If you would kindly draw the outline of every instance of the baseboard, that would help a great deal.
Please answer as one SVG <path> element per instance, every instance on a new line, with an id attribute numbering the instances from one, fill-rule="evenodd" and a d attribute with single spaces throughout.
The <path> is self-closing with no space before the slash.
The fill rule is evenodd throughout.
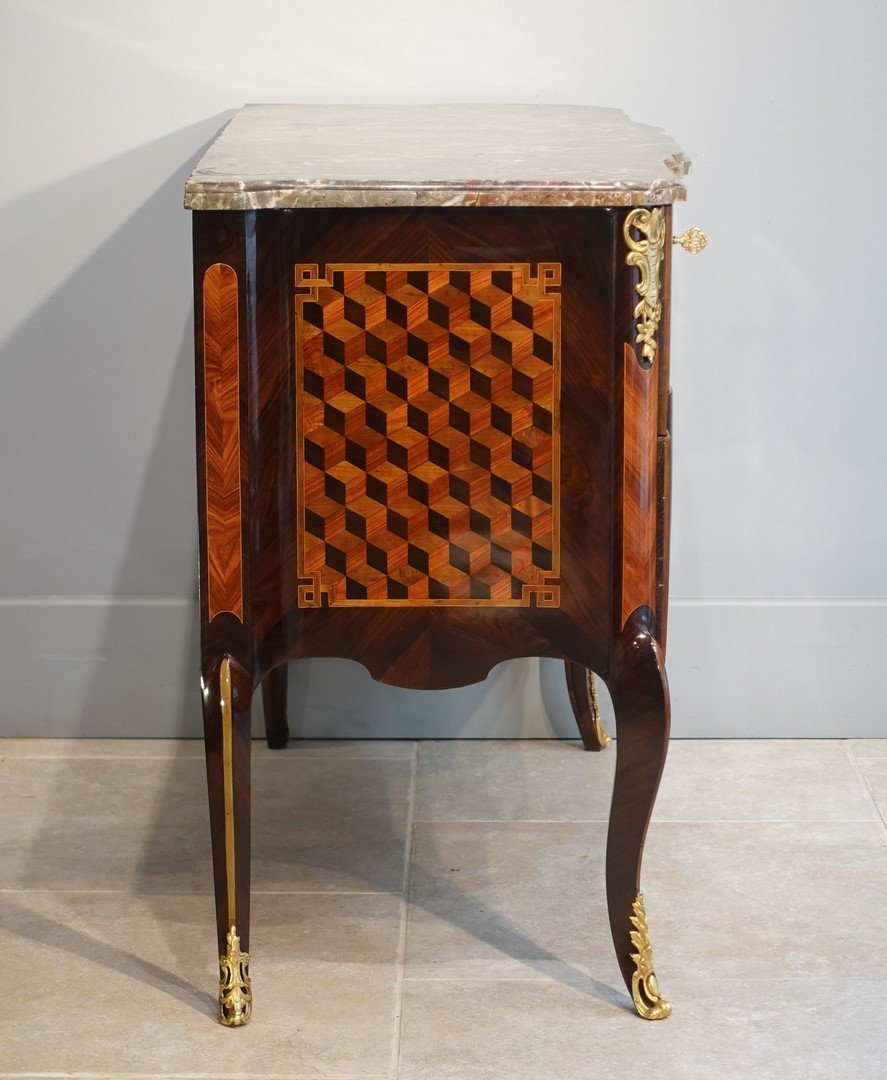
<path id="1" fill-rule="evenodd" d="M 0 736 L 83 737 L 188 737 L 202 734 L 199 692 L 199 624 L 195 601 L 152 598 L 143 599 L 98 597 L 92 598 L 25 598 L 0 600 L 0 685 L 3 694 L 0 709 Z"/>
<path id="2" fill-rule="evenodd" d="M 887 599 L 831 598 L 741 600 L 710 598 L 672 601 L 668 661 L 675 737 L 877 737 L 887 735 Z M 201 734 L 196 608 L 193 601 L 175 599 L 25 598 L 0 600 L 0 736 L 111 737 L 193 737 Z M 294 732 L 305 737 L 450 738 L 576 737 L 560 662 L 523 660 L 499 666 L 483 684 L 450 691 L 425 692 L 402 690 L 375 683 L 361 666 L 343 660 L 304 661 L 290 668 L 290 712 Z M 261 707 L 256 709 L 256 732 L 261 731 Z M 605 722 L 613 723 L 604 694 Z"/>
<path id="3" fill-rule="evenodd" d="M 887 598 L 812 598 L 804 599 L 677 599 L 671 605 L 667 663 L 672 701 L 673 733 L 676 737 L 833 738 L 871 738 L 887 736 Z"/>

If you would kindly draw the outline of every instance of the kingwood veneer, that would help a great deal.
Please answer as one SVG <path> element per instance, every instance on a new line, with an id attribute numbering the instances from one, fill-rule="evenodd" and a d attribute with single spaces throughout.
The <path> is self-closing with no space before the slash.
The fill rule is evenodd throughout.
<path id="1" fill-rule="evenodd" d="M 618 960 L 639 1014 L 658 1019 L 670 1011 L 656 984 L 640 885 L 641 851 L 667 749 L 669 710 L 664 666 L 669 512 L 668 303 L 672 201 L 683 198 L 687 161 L 666 135 L 609 110 L 531 106 L 387 108 L 252 106 L 241 111 L 204 157 L 185 189 L 193 213 L 201 575 L 202 679 L 221 973 L 220 1020 L 235 1027 L 249 1020 L 250 701 L 262 682 L 269 745 L 287 744 L 285 662 L 302 657 L 344 657 L 361 662 L 378 681 L 425 690 L 482 681 L 496 664 L 515 657 L 545 656 L 565 659 L 570 695 L 586 747 L 604 746 L 591 671 L 607 682 L 617 714 L 617 762 L 606 866 L 610 922 Z M 678 240 L 693 251 L 705 244 L 693 229 Z"/>

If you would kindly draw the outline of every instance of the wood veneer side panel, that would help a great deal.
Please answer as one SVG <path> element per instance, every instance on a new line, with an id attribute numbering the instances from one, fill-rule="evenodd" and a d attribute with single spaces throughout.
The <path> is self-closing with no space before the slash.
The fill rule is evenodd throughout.
<path id="1" fill-rule="evenodd" d="M 613 431 L 622 418 L 615 394 L 621 393 L 621 341 L 630 340 L 629 271 L 620 252 L 626 326 L 614 330 L 612 314 L 614 238 L 621 212 L 604 208 L 565 210 L 479 208 L 475 210 L 374 208 L 341 210 L 260 211 L 256 213 L 257 351 L 241 336 L 241 356 L 247 356 L 251 390 L 248 451 L 250 540 L 243 573 L 250 584 L 249 630 L 255 641 L 256 679 L 284 660 L 317 656 L 356 659 L 383 683 L 435 690 L 482 681 L 494 665 L 515 656 L 546 655 L 575 661 L 607 678 L 619 599 L 613 581 L 621 562 L 621 533 L 614 529 L 614 485 L 621 482 L 621 436 Z M 297 265 L 388 263 L 508 263 L 521 261 L 561 263 L 562 392 L 560 396 L 561 462 L 561 606 L 501 607 L 486 605 L 299 607 L 296 535 L 298 416 L 296 384 L 294 270 Z M 248 259 L 242 272 L 236 250 L 222 246 L 226 261 L 237 267 L 241 282 L 249 281 Z M 232 220 L 227 228 L 235 235 L 239 223 Z M 233 619 L 225 614 L 213 626 Z M 250 288 L 240 292 L 245 305 Z"/>
<path id="2" fill-rule="evenodd" d="M 625 343 L 623 358 L 623 403 L 622 552 L 621 629 L 635 609 L 643 605 L 655 606 L 656 587 L 657 416 L 658 408 L 657 373 L 655 367 L 645 367 L 640 363 L 632 346 Z"/>
<path id="3" fill-rule="evenodd" d="M 204 391 L 207 572 L 209 620 L 227 610 L 243 622 L 243 583 L 241 481 L 238 281 L 236 271 L 226 263 L 215 263 L 206 270 L 203 281 Z"/>

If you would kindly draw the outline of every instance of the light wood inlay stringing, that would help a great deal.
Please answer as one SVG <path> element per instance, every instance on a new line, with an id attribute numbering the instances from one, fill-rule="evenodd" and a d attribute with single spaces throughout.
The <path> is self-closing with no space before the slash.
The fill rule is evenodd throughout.
<path id="1" fill-rule="evenodd" d="M 205 272 L 203 284 L 203 307 L 206 492 L 208 608 L 210 621 L 219 613 L 228 611 L 243 621 L 242 577 L 239 373 L 238 285 L 236 271 L 226 264 L 216 263 Z"/>
<path id="2" fill-rule="evenodd" d="M 540 264 L 534 277 L 529 264 L 337 264 L 296 266 L 297 503 L 296 518 L 300 606 L 389 605 L 559 605 L 560 432 L 559 427 L 560 339 L 560 264 Z"/>

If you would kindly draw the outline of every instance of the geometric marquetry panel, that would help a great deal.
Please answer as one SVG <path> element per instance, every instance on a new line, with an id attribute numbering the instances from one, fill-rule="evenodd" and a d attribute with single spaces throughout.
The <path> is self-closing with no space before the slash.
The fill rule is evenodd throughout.
<path id="1" fill-rule="evenodd" d="M 471 605 L 560 606 L 560 433 L 559 426 L 560 350 L 560 264 L 540 263 L 534 276 L 530 264 L 337 264 L 296 266 L 297 505 L 296 522 L 300 606 Z"/>

